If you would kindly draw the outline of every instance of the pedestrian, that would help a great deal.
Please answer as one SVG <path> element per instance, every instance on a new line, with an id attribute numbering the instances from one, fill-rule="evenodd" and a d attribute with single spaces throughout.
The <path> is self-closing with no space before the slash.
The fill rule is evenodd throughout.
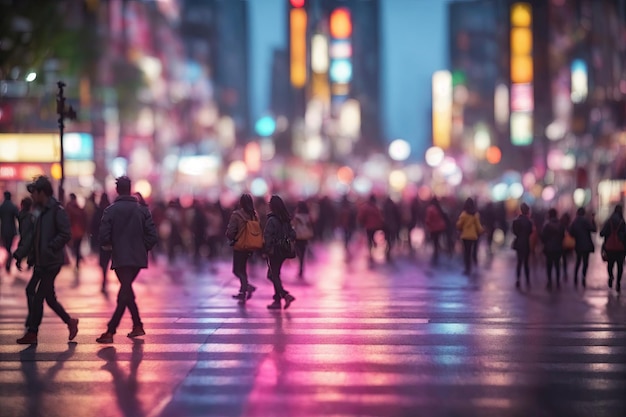
<path id="1" fill-rule="evenodd" d="M 527 286 L 530 286 L 529 271 L 529 261 L 531 246 L 531 238 L 534 228 L 533 222 L 530 219 L 530 207 L 525 203 L 520 204 L 520 215 L 512 222 L 512 230 L 515 237 L 512 246 L 517 255 L 516 276 L 516 287 L 520 288 L 520 278 L 522 266 L 523 266 Z"/>
<path id="2" fill-rule="evenodd" d="M 606 252 L 607 267 L 609 276 L 608 283 L 609 288 L 613 288 L 613 282 L 616 281 L 616 291 L 620 293 L 621 285 L 621 281 L 623 273 L 624 259 L 626 254 L 624 242 L 626 238 L 626 226 L 624 221 L 622 205 L 616 205 L 613 213 L 605 223 L 599 235 L 604 238 L 603 248 Z M 613 272 L 614 266 L 617 265 L 617 278 Z"/>
<path id="3" fill-rule="evenodd" d="M 13 257 L 16 262 L 16 266 L 19 271 L 22 271 L 21 263 L 23 259 L 31 255 L 30 250 L 32 246 L 32 241 L 34 238 L 35 217 L 32 211 L 33 200 L 29 197 L 24 197 L 21 202 L 18 220 L 19 218 L 19 233 L 20 239 L 17 247 L 13 254 Z M 33 260 L 32 257 L 27 260 L 28 267 L 32 266 Z"/>
<path id="4" fill-rule="evenodd" d="M 476 206 L 472 198 L 467 198 L 464 204 L 463 209 L 456 223 L 456 227 L 460 232 L 460 238 L 463 243 L 463 248 L 464 264 L 465 268 L 463 273 L 470 276 L 472 269 L 472 263 L 476 263 L 476 259 L 475 254 L 477 242 L 480 235 L 484 230 L 480 220 L 480 216 L 476 209 Z"/>
<path id="5" fill-rule="evenodd" d="M 296 234 L 291 225 L 291 218 L 287 209 L 282 199 L 277 195 L 273 195 L 270 200 L 269 205 L 270 212 L 268 214 L 264 232 L 264 241 L 268 264 L 268 276 L 274 287 L 274 291 L 273 302 L 266 307 L 269 309 L 281 309 L 281 299 L 285 300 L 284 308 L 287 309 L 295 299 L 291 294 L 284 289 L 280 275 L 282 266 L 287 257 L 292 257 L 286 244 L 290 242 L 295 242 Z"/>
<path id="6" fill-rule="evenodd" d="M 338 224 L 343 233 L 343 241 L 347 260 L 349 257 L 349 245 L 356 227 L 357 219 L 357 211 L 347 195 L 343 195 L 339 206 L 338 219 Z"/>
<path id="7" fill-rule="evenodd" d="M 103 248 L 99 240 L 99 232 L 104 210 L 111 204 L 107 193 L 106 192 L 101 195 L 98 205 L 94 214 L 94 218 L 97 218 L 97 223 L 92 229 L 96 235 L 96 242 L 98 242 L 97 248 L 99 265 L 102 272 L 102 279 L 101 292 L 106 295 L 107 293 L 107 277 L 109 269 L 109 264 L 111 260 L 111 252 L 108 247 Z"/>
<path id="8" fill-rule="evenodd" d="M 144 335 L 145 333 L 136 302 L 132 285 L 140 270 L 148 267 L 148 253 L 156 244 L 158 239 L 157 231 L 150 212 L 146 206 L 141 205 L 135 197 L 131 195 L 131 180 L 126 176 L 122 176 L 116 179 L 116 189 L 118 196 L 113 203 L 104 210 L 99 232 L 99 240 L 101 245 L 111 249 L 111 267 L 115 272 L 120 282 L 120 287 L 117 299 L 117 305 L 112 317 L 108 323 L 106 332 L 95 340 L 99 343 L 113 343 L 113 338 L 126 308 L 130 311 L 133 323 L 133 330 L 126 335 L 131 338 Z"/>
<path id="9" fill-rule="evenodd" d="M 367 237 L 369 262 L 373 262 L 373 256 L 372 251 L 375 245 L 374 237 L 376 232 L 380 230 L 384 230 L 385 225 L 382 213 L 380 209 L 377 205 L 376 197 L 373 193 L 369 198 L 359 209 L 357 217 L 359 223 L 365 228 Z"/>
<path id="10" fill-rule="evenodd" d="M 438 264 L 441 236 L 444 235 L 448 228 L 449 218 L 442 208 L 437 197 L 433 197 L 426 209 L 425 220 L 425 228 L 433 244 L 433 251 L 431 259 L 431 264 L 436 265 Z"/>
<path id="11" fill-rule="evenodd" d="M 546 258 L 547 286 L 549 290 L 552 286 L 552 269 L 555 269 L 557 287 L 560 287 L 560 259 L 563 253 L 563 241 L 565 234 L 565 228 L 559 220 L 557 216 L 557 209 L 551 208 L 548 212 L 548 218 L 542 229 L 540 237 L 543 244 L 543 251 Z"/>
<path id="12" fill-rule="evenodd" d="M 12 248 L 15 236 L 17 235 L 17 230 L 16 223 L 18 220 L 19 211 L 17 207 L 11 200 L 12 196 L 10 191 L 4 191 L 4 200 L 0 207 L 0 238 L 7 253 L 5 268 L 6 272 L 10 273 L 12 258 Z"/>
<path id="13" fill-rule="evenodd" d="M 569 234 L 575 241 L 576 263 L 574 273 L 574 284 L 578 286 L 578 274 L 581 263 L 582 263 L 582 283 L 583 287 L 586 286 L 586 278 L 588 267 L 590 253 L 594 252 L 594 243 L 591 234 L 597 232 L 597 227 L 595 221 L 595 216 L 593 212 L 590 219 L 586 217 L 586 213 L 584 208 L 581 207 L 577 209 L 576 217 L 569 228 Z"/>
<path id="14" fill-rule="evenodd" d="M 298 277 L 302 280 L 304 272 L 304 263 L 309 240 L 313 238 L 314 231 L 309 209 L 307 203 L 303 201 L 298 202 L 292 222 L 293 227 L 296 233 L 296 253 L 299 263 L 299 268 Z"/>
<path id="15" fill-rule="evenodd" d="M 240 304 L 244 304 L 247 300 L 251 298 L 257 287 L 249 283 L 247 271 L 247 267 L 248 261 L 252 254 L 252 250 L 238 247 L 240 246 L 235 247 L 236 241 L 243 231 L 247 221 L 259 221 L 254 205 L 252 195 L 245 193 L 241 195 L 238 208 L 232 212 L 226 228 L 226 237 L 233 248 L 233 264 L 232 273 L 239 279 L 240 283 L 239 292 L 233 296 Z"/>
<path id="16" fill-rule="evenodd" d="M 38 332 L 43 316 L 43 304 L 45 300 L 50 308 L 59 316 L 68 327 L 70 341 L 77 336 L 79 320 L 70 316 L 56 298 L 54 282 L 65 260 L 64 248 L 71 238 L 69 218 L 63 206 L 54 198 L 52 184 L 46 176 L 39 176 L 33 182 L 28 184 L 27 189 L 30 193 L 34 204 L 38 206 L 41 211 L 35 223 L 34 234 L 28 256 L 32 256 L 34 268 L 32 276 L 26 288 L 28 306 L 27 333 L 21 338 L 16 340 L 18 344 L 36 344 L 38 339 Z"/>
<path id="17" fill-rule="evenodd" d="M 66 204 L 65 209 L 69 217 L 71 229 L 71 246 L 72 252 L 75 258 L 75 270 L 78 271 L 80 262 L 82 260 L 81 247 L 82 242 L 87 226 L 87 217 L 84 209 L 78 204 L 76 193 L 69 193 L 70 201 Z"/>

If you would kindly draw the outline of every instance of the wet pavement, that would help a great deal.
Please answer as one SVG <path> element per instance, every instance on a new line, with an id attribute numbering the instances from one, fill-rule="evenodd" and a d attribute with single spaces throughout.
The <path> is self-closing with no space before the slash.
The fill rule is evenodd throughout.
<path id="1" fill-rule="evenodd" d="M 288 310 L 268 311 L 272 290 L 261 262 L 251 267 L 251 282 L 260 288 L 243 308 L 230 297 L 239 289 L 226 261 L 197 272 L 182 263 L 168 267 L 163 261 L 140 274 L 135 288 L 147 335 L 133 340 L 125 336 L 133 325 L 127 312 L 112 345 L 99 345 L 94 340 L 103 332 L 113 310 L 117 283 L 113 272 L 109 276 L 110 298 L 102 296 L 95 259 L 87 259 L 76 282 L 72 268 L 66 266 L 57 280 L 57 296 L 70 314 L 81 319 L 76 343 L 67 343 L 67 327 L 46 306 L 37 346 L 16 345 L 14 340 L 22 335 L 25 312 L 24 290 L 29 274 L 0 275 L 0 416 L 36 417 L 107 416 L 175 417 L 200 416 L 616 416 L 626 416 L 626 293 L 620 296 L 607 288 L 605 266 L 597 256 L 593 258 L 586 288 L 574 287 L 571 277 L 558 288 L 546 291 L 543 269 L 535 269 L 530 288 L 514 289 L 513 253 L 505 248 L 489 261 L 482 253 L 478 272 L 469 277 L 462 275 L 459 260 L 442 259 L 442 267 L 429 267 L 426 253 L 401 257 L 388 266 L 379 257 L 371 268 L 361 251 L 345 260 L 342 249 L 334 243 L 327 248 L 316 246 L 303 280 L 298 279 L 295 263 L 290 260 L 283 272 L 284 285 L 297 299 Z"/>

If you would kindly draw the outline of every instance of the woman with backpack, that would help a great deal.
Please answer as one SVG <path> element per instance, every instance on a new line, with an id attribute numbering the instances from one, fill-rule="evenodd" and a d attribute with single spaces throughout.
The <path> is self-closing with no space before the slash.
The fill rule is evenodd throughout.
<path id="1" fill-rule="evenodd" d="M 303 274 L 304 262 L 308 244 L 308 242 L 313 236 L 313 226 L 308 207 L 305 201 L 301 201 L 297 204 L 292 224 L 296 233 L 296 254 L 299 261 L 299 270 L 298 277 L 302 280 Z"/>
<path id="2" fill-rule="evenodd" d="M 238 238 L 240 238 L 248 221 L 259 221 L 254 207 L 253 200 L 250 194 L 242 194 L 239 201 L 239 208 L 233 211 L 229 220 L 226 231 L 226 237 L 233 248 L 233 267 L 232 272 L 240 281 L 240 288 L 238 293 L 232 296 L 241 304 L 244 304 L 247 300 L 251 298 L 256 288 L 248 282 L 247 265 L 248 260 L 252 253 L 252 250 L 245 248 L 241 248 L 237 243 Z"/>
<path id="3" fill-rule="evenodd" d="M 626 236 L 626 226 L 624 221 L 622 205 L 617 205 L 613 213 L 604 225 L 599 235 L 605 238 L 603 248 L 606 252 L 607 267 L 609 276 L 608 283 L 609 288 L 612 288 L 615 277 L 613 273 L 613 268 L 617 263 L 617 274 L 616 291 L 620 293 L 621 281 L 623 273 L 624 260 L 626 253 L 624 244 L 624 240 Z"/>
<path id="4" fill-rule="evenodd" d="M 281 309 L 281 299 L 285 300 L 284 308 L 287 309 L 295 298 L 284 289 L 280 275 L 281 269 L 285 259 L 295 257 L 295 244 L 296 234 L 291 225 L 291 217 L 282 199 L 277 195 L 273 195 L 270 200 L 269 205 L 270 212 L 268 214 L 264 232 L 264 239 L 265 251 L 267 255 L 268 267 L 268 277 L 273 284 L 274 288 L 273 302 L 266 307 L 269 309 Z"/>

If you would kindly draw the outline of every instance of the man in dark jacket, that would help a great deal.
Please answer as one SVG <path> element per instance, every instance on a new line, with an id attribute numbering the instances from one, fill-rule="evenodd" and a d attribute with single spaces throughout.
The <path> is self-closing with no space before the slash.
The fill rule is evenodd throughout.
<path id="1" fill-rule="evenodd" d="M 107 326 L 107 331 L 95 340 L 99 343 L 113 343 L 113 337 L 120 322 L 126 307 L 130 311 L 133 322 L 133 330 L 126 336 L 133 337 L 145 335 L 135 298 L 132 285 L 140 270 L 148 267 L 148 252 L 158 243 L 157 231 L 150 212 L 147 207 L 140 204 L 135 197 L 131 195 L 131 181 L 126 175 L 116 179 L 116 189 L 119 195 L 114 202 L 104 210 L 99 233 L 99 240 L 103 247 L 109 247 L 112 252 L 111 258 L 112 262 L 111 269 L 115 270 L 117 276 L 121 284 L 117 299 L 117 306 L 113 315 Z"/>
<path id="2" fill-rule="evenodd" d="M 5 268 L 8 274 L 10 270 L 12 254 L 11 251 L 14 239 L 17 234 L 16 224 L 16 220 L 18 220 L 18 208 L 11 200 L 11 193 L 8 191 L 4 191 L 4 201 L 0 206 L 0 239 L 2 240 L 4 247 L 7 252 L 7 260 L 5 266 Z"/>
<path id="3" fill-rule="evenodd" d="M 27 186 L 35 205 L 39 207 L 41 211 L 35 223 L 34 236 L 30 251 L 34 266 L 33 275 L 26 288 L 29 314 L 26 325 L 29 329 L 23 338 L 17 339 L 18 344 L 36 344 L 39 328 L 43 315 L 43 305 L 44 299 L 51 309 L 67 324 L 69 331 L 69 340 L 73 340 L 78 332 L 78 319 L 71 317 L 57 300 L 55 294 L 54 281 L 64 263 L 65 257 L 64 248 L 71 238 L 69 219 L 61 204 L 53 196 L 52 184 L 47 177 L 41 176 Z"/>
<path id="4" fill-rule="evenodd" d="M 546 257 L 546 268 L 548 281 L 547 284 L 547 288 L 552 288 L 552 270 L 554 267 L 556 274 L 556 281 L 557 287 L 560 286 L 560 272 L 559 261 L 562 255 L 563 249 L 562 243 L 565 235 L 565 229 L 558 219 L 556 209 L 553 208 L 548 211 L 548 219 L 543 228 L 540 236 L 544 246 L 544 253 Z"/>
<path id="5" fill-rule="evenodd" d="M 621 281 L 623 273 L 624 260 L 626 255 L 626 245 L 623 244 L 626 240 L 626 226 L 623 214 L 623 206 L 619 203 L 615 208 L 613 213 L 605 223 L 599 235 L 604 238 L 603 248 L 607 254 L 607 268 L 609 277 L 608 282 L 609 289 L 613 287 L 613 281 L 616 280 L 616 291 L 620 293 L 621 285 Z M 614 267 L 617 266 L 617 276 L 614 275 Z"/>
<path id="6" fill-rule="evenodd" d="M 513 248 L 517 254 L 516 279 L 516 287 L 520 287 L 520 276 L 522 265 L 524 270 L 527 286 L 530 286 L 529 273 L 530 238 L 533 231 L 534 226 L 530 218 L 530 208 L 526 203 L 522 203 L 520 207 L 520 215 L 512 222 L 512 230 L 515 237 L 513 244 Z"/>

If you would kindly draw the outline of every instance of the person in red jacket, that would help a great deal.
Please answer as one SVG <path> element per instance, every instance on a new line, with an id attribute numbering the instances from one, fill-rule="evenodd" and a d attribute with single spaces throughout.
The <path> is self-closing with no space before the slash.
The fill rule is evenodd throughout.
<path id="1" fill-rule="evenodd" d="M 438 263 L 440 246 L 440 238 L 447 231 L 449 221 L 448 217 L 444 212 L 437 198 L 433 197 L 426 210 L 425 221 L 425 227 L 433 243 L 433 252 L 430 264 L 435 265 Z"/>

